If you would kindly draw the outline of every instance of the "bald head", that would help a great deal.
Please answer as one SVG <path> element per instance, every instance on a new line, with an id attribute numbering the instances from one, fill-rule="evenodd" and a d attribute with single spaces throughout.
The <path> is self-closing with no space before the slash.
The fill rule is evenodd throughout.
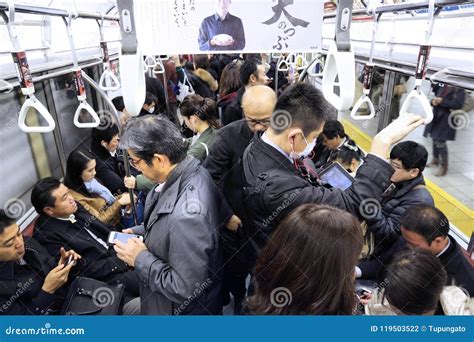
<path id="1" fill-rule="evenodd" d="M 246 118 L 250 128 L 253 132 L 258 131 L 265 131 L 270 123 L 270 119 L 276 103 L 277 99 L 275 92 L 270 87 L 263 85 L 258 85 L 247 88 L 242 98 L 242 106 L 245 117 Z M 261 120 L 268 124 L 267 125 L 255 122 Z"/>

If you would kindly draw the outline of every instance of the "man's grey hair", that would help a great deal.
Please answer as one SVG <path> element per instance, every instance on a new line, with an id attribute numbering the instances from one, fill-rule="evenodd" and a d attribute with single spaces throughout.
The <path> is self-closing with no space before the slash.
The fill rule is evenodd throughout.
<path id="1" fill-rule="evenodd" d="M 126 149 L 130 149 L 133 153 L 150 164 L 154 154 L 166 155 L 172 164 L 178 163 L 186 157 L 187 145 L 184 140 L 177 127 L 165 117 L 158 115 L 145 115 L 147 116 L 131 119 L 125 128 L 121 140 L 121 148 Z"/>

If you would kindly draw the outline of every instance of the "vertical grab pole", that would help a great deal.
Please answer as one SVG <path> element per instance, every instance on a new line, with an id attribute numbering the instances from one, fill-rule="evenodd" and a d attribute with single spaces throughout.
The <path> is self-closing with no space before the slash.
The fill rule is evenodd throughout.
<path id="1" fill-rule="evenodd" d="M 144 65 L 142 57 L 139 51 L 134 18 L 134 0 L 117 0 L 117 6 L 120 18 L 120 27 L 122 40 L 121 55 L 119 61 L 124 102 L 128 112 L 133 116 L 137 116 L 142 108 L 145 98 L 145 84 Z M 132 200 L 131 203 L 132 214 L 134 218 L 134 223 L 138 224 L 133 189 L 127 189 Z M 123 154 L 126 176 L 130 177 L 130 168 L 128 158 L 128 154 L 125 149 Z"/>

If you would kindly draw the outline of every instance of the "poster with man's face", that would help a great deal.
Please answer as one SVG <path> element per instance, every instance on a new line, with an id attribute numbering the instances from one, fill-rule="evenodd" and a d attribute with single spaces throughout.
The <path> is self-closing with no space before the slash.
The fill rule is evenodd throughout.
<path id="1" fill-rule="evenodd" d="M 144 54 L 191 54 L 217 51 L 221 53 L 250 52 L 288 52 L 292 51 L 305 52 L 317 51 L 321 45 L 321 39 L 324 1 L 320 0 L 159 0 L 135 0 L 136 22 L 139 43 Z"/>

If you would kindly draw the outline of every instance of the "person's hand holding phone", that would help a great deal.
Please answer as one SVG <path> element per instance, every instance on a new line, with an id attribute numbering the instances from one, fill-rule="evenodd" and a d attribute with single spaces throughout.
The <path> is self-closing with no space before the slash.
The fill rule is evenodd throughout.
<path id="1" fill-rule="evenodd" d="M 63 264 L 67 266 L 70 264 L 75 265 L 77 260 L 81 259 L 82 258 L 80 254 L 76 253 L 74 250 L 70 250 L 66 251 L 63 246 L 62 248 L 61 246 L 60 252 L 61 256 L 58 265 L 62 265 Z"/>

